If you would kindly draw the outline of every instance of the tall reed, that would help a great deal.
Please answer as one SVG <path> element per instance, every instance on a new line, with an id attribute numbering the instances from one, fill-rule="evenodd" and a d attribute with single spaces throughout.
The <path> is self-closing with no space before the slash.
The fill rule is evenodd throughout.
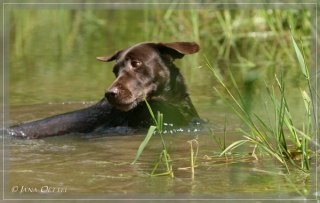
<path id="1" fill-rule="evenodd" d="M 292 43 L 303 75 L 308 85 L 308 90 L 301 90 L 301 98 L 304 102 L 305 106 L 305 114 L 304 119 L 300 120 L 303 124 L 301 130 L 294 122 L 292 116 L 291 110 L 287 101 L 286 94 L 285 83 L 283 77 L 274 76 L 275 86 L 270 86 L 266 84 L 266 89 L 268 98 L 271 102 L 271 106 L 273 113 L 272 118 L 274 122 L 273 124 L 267 121 L 260 115 L 256 113 L 247 111 L 245 107 L 246 102 L 242 95 L 233 75 L 229 69 L 229 73 L 232 84 L 232 89 L 235 90 L 235 94 L 230 90 L 224 82 L 216 69 L 207 61 L 207 65 L 223 88 L 227 93 L 227 97 L 220 91 L 216 89 L 217 92 L 223 100 L 227 101 L 236 114 L 247 127 L 239 129 L 243 134 L 243 139 L 237 141 L 228 146 L 221 154 L 222 155 L 246 143 L 254 144 L 254 153 L 256 148 L 261 151 L 265 152 L 273 157 L 286 167 L 286 168 L 289 173 L 289 164 L 290 164 L 306 172 L 310 169 L 310 156 L 311 152 L 309 144 L 312 138 L 313 129 L 312 126 L 312 98 L 311 100 L 312 91 L 309 72 L 302 53 L 294 38 L 292 37 Z M 270 110 L 265 104 L 265 112 L 267 115 Z"/>

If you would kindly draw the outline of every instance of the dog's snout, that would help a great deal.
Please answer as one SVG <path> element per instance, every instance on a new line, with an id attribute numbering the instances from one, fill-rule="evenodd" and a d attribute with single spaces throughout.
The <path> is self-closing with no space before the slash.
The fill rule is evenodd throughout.
<path id="1" fill-rule="evenodd" d="M 119 92 L 118 88 L 112 88 L 106 91 L 108 92 L 105 93 L 105 97 L 108 99 L 112 99 L 116 98 Z"/>

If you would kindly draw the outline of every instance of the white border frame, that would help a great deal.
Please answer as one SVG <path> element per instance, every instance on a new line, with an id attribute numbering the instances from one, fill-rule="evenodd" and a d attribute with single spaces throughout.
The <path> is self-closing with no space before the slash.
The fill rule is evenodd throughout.
<path id="1" fill-rule="evenodd" d="M 3 23 L 3 48 L 2 81 L 2 104 L 3 102 L 2 111 L 2 129 L 6 128 L 5 127 L 5 66 L 6 63 L 5 58 L 5 5 L 170 5 L 174 4 L 195 5 L 295 5 L 299 4 L 304 5 L 311 5 L 315 6 L 316 11 L 315 12 L 316 23 L 315 28 L 315 50 L 316 48 L 315 59 L 316 73 L 318 73 L 318 65 L 317 61 L 318 57 L 318 45 L 317 41 L 318 33 L 317 23 L 318 13 L 318 4 L 311 2 L 302 3 L 278 2 L 263 3 L 247 2 L 241 3 L 235 2 L 213 3 L 205 3 L 185 2 L 181 3 L 167 2 L 159 3 L 153 2 L 145 3 L 147 2 L 135 3 L 124 2 L 114 3 L 110 2 L 106 3 L 95 3 L 97 2 L 89 3 L 66 3 L 62 2 L 52 3 L 38 3 L 40 2 L 32 3 L 31 2 L 25 3 L 21 3 L 14 2 L 10 3 L 2 3 Z M 125 200 L 157 200 L 164 201 L 168 200 L 185 201 L 195 201 L 200 200 L 205 201 L 213 200 L 217 201 L 221 200 L 246 201 L 258 200 L 265 201 L 263 200 L 280 201 L 284 200 L 297 201 L 317 201 L 317 198 L 313 199 L 278 199 L 274 198 L 270 199 L 266 198 L 258 199 L 234 199 L 230 198 L 222 199 L 223 198 L 211 199 L 207 198 L 201 199 L 194 198 L 186 199 L 172 198 L 174 199 L 166 198 L 162 199 L 140 198 L 135 199 L 125 198 L 115 198 L 93 199 L 89 198 L 79 199 L 65 199 L 61 198 L 53 199 L 5 199 L 5 172 L 5 151 L 4 130 L 2 136 L 2 145 L 3 155 L 2 159 L 3 164 L 2 168 L 3 176 L 2 175 L 3 181 L 2 185 L 3 187 L 2 196 L 3 200 L 21 200 L 19 201 L 27 200 L 48 201 L 87 200 L 91 201 L 98 200 L 118 201 Z M 316 188 L 316 192 L 319 193 L 318 188 L 318 176 L 317 172 L 318 160 L 318 153 L 316 153 L 315 182 Z M 315 113 L 318 113 L 318 105 L 317 97 L 315 97 Z M 316 126 L 315 130 L 316 136 L 316 142 L 318 141 L 318 129 Z M 315 86 L 316 84 L 315 90 L 317 93 L 317 78 L 316 76 Z M 318 123 L 318 116 L 316 115 L 315 125 Z M 316 151 L 318 151 L 318 145 L 316 144 Z"/>

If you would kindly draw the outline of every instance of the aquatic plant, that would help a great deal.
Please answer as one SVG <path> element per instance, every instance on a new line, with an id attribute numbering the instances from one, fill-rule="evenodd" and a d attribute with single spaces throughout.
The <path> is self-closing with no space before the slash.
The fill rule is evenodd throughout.
<path id="1" fill-rule="evenodd" d="M 227 127 L 227 120 L 225 116 L 225 120 L 223 132 L 223 139 L 220 139 L 222 138 L 216 136 L 214 132 L 214 130 L 210 129 L 209 129 L 211 137 L 214 143 L 216 143 L 219 148 L 221 151 L 221 152 L 225 150 L 226 148 L 226 143 Z"/>
<path id="2" fill-rule="evenodd" d="M 285 82 L 282 76 L 274 75 L 275 86 L 266 84 L 266 89 L 268 97 L 271 102 L 271 109 L 273 113 L 272 117 L 267 121 L 260 115 L 245 108 L 246 102 L 240 91 L 232 73 L 229 68 L 229 73 L 232 84 L 232 89 L 236 91 L 234 94 L 224 82 L 219 73 L 210 63 L 206 58 L 207 67 L 211 70 L 220 84 L 227 93 L 227 96 L 215 87 L 215 89 L 222 99 L 228 103 L 236 114 L 242 121 L 246 127 L 239 130 L 243 133 L 243 139 L 234 142 L 224 149 L 221 156 L 244 144 L 254 144 L 253 156 L 257 157 L 255 153 L 256 149 L 265 152 L 273 157 L 286 167 L 289 173 L 289 163 L 294 166 L 306 172 L 310 169 L 310 158 L 311 152 L 309 143 L 312 139 L 313 128 L 312 123 L 312 90 L 309 72 L 301 51 L 292 35 L 291 36 L 292 42 L 300 67 L 302 73 L 308 85 L 308 90 L 301 90 L 301 98 L 304 102 L 305 108 L 305 116 L 300 120 L 302 123 L 302 129 L 298 128 L 293 119 L 286 96 Z M 265 103 L 265 114 L 271 111 Z M 270 122 L 271 118 L 275 123 Z"/>
<path id="3" fill-rule="evenodd" d="M 158 111 L 157 114 L 157 119 L 155 116 L 152 109 L 146 99 L 145 98 L 145 102 L 148 108 L 150 114 L 153 120 L 154 124 L 150 126 L 146 135 L 144 139 L 140 145 L 138 149 L 134 160 L 132 163 L 134 165 L 141 155 L 144 149 L 149 142 L 152 136 L 156 133 L 160 136 L 162 144 L 162 149 L 158 159 L 151 173 L 151 176 L 169 175 L 174 178 L 174 174 L 172 168 L 172 162 L 169 154 L 167 148 L 165 141 L 163 137 L 163 125 L 164 127 L 163 119 L 163 114 Z M 165 171 L 163 172 L 157 172 L 159 168 L 162 165 L 166 166 L 165 167 Z"/>

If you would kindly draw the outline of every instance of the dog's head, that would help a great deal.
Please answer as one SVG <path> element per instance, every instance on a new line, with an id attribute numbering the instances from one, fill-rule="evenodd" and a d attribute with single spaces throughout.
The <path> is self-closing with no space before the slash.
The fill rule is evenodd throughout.
<path id="1" fill-rule="evenodd" d="M 146 98 L 151 98 L 161 92 L 169 82 L 170 78 L 170 71 L 167 65 L 171 64 L 174 59 L 181 58 L 187 54 L 192 54 L 199 51 L 199 45 L 193 42 L 154 43 L 147 42 L 135 45 L 126 49 L 121 50 L 115 53 L 114 55 L 105 57 L 97 57 L 98 60 L 106 62 L 115 60 L 116 62 L 113 69 L 116 79 L 108 89 L 105 94 L 106 97 L 111 104 L 120 110 L 125 111 L 129 111 Z"/>

